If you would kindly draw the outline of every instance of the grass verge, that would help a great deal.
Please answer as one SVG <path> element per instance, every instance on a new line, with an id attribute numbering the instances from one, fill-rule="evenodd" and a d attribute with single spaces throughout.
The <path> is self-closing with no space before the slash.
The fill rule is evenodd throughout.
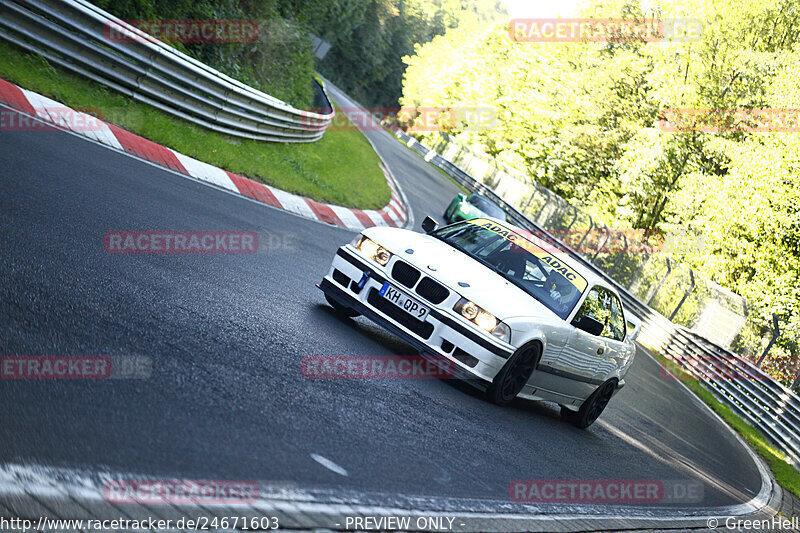
<path id="1" fill-rule="evenodd" d="M 26 52 L 11 44 L 0 41 L 0 77 L 25 88 L 54 99 L 70 107 L 95 110 L 106 121 L 197 159 L 290 192 L 307 196 L 319 201 L 364 209 L 380 209 L 390 201 L 391 193 L 379 164 L 379 158 L 361 132 L 345 116 L 337 117 L 337 127 L 326 133 L 320 141 L 308 144 L 272 143 L 234 138 L 201 128 L 142 103 L 134 101 L 100 84 L 80 77 L 49 63 L 39 55 Z"/>
<path id="2" fill-rule="evenodd" d="M 647 351 L 651 355 L 679 380 L 683 382 L 689 389 L 712 409 L 750 444 L 756 452 L 766 460 L 779 484 L 785 489 L 800 497 L 800 472 L 787 462 L 784 454 L 772 445 L 768 439 L 761 432 L 750 425 L 734 412 L 729 406 L 722 403 L 696 379 L 688 373 L 674 364 L 670 364 L 671 360 L 653 350 Z"/>

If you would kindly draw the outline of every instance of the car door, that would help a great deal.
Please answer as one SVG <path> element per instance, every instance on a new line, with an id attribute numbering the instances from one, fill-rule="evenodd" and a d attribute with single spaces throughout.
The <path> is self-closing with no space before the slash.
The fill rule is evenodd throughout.
<path id="1" fill-rule="evenodd" d="M 607 354 L 610 349 L 608 336 L 593 335 L 574 326 L 584 316 L 589 316 L 606 325 L 610 312 L 611 302 L 608 298 L 608 291 L 598 286 L 591 288 L 578 311 L 571 322 L 572 333 L 557 361 L 558 370 L 566 377 L 570 378 L 571 395 L 586 398 L 594 391 L 601 382 L 602 370 L 607 364 Z"/>
<path id="2" fill-rule="evenodd" d="M 599 358 L 596 378 L 603 381 L 618 368 L 624 365 L 627 359 L 626 351 L 623 343 L 626 333 L 626 326 L 621 304 L 617 295 L 605 287 L 596 287 L 600 290 L 603 301 L 607 303 L 608 314 L 604 322 L 605 326 L 601 335 L 606 341 L 606 348 Z"/>

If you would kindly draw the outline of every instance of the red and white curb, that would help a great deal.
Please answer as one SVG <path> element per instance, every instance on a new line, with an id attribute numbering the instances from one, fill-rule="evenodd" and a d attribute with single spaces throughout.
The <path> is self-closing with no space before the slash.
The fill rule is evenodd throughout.
<path id="1" fill-rule="evenodd" d="M 227 190 L 240 194 L 265 204 L 317 221 L 358 231 L 373 226 L 405 227 L 412 220 L 402 192 L 385 164 L 380 165 L 392 192 L 391 201 L 381 210 L 364 210 L 323 203 L 260 183 L 245 177 L 213 166 L 158 144 L 77 110 L 73 110 L 58 102 L 0 79 L 0 102 L 18 111 L 118 150 Z"/>

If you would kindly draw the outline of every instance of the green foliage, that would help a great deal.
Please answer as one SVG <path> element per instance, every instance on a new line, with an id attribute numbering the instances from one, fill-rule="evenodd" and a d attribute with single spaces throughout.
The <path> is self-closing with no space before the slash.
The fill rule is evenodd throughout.
<path id="1" fill-rule="evenodd" d="M 189 19 L 204 20 L 213 19 L 256 20 L 259 25 L 258 39 L 254 42 L 236 43 L 168 43 L 176 48 L 238 80 L 257 88 L 298 108 L 310 108 L 313 103 L 313 91 L 311 81 L 314 75 L 314 65 L 310 42 L 305 26 L 293 17 L 292 3 L 287 0 L 181 0 L 166 2 L 154 0 L 94 0 L 96 5 L 125 20 L 180 20 Z M 297 11 L 301 19 L 306 17 L 305 11 Z"/>
<path id="2" fill-rule="evenodd" d="M 318 67 L 320 71 L 358 100 L 367 106 L 396 107 L 401 93 L 403 73 L 405 69 L 402 58 L 412 53 L 417 44 L 426 42 L 452 28 L 464 28 L 479 23 L 486 23 L 504 15 L 503 2 L 491 0 L 331 0 L 315 16 L 307 18 L 309 26 L 314 33 L 331 43 L 332 49 Z"/>
<path id="3" fill-rule="evenodd" d="M 492 21 L 506 14 L 501 0 L 178 0 L 167 2 L 155 0 L 95 0 L 95 4 L 124 19 L 255 19 L 261 23 L 258 43 L 226 44 L 172 44 L 177 48 L 231 76 L 302 108 L 310 106 L 313 95 L 308 81 L 313 76 L 314 62 L 308 37 L 309 31 L 328 41 L 333 47 L 317 68 L 362 103 L 369 106 L 396 107 L 402 90 L 403 56 L 411 54 L 418 43 L 424 43 L 452 28 Z"/>
<path id="4" fill-rule="evenodd" d="M 615 227 L 662 231 L 674 245 L 668 251 L 674 263 L 686 262 L 699 277 L 705 277 L 745 297 L 751 305 L 748 328 L 754 330 L 737 341 L 757 355 L 764 343 L 760 331 L 775 311 L 784 330 L 765 367 L 788 385 L 798 370 L 800 322 L 800 136 L 797 132 L 766 133 L 747 130 L 748 118 L 735 115 L 742 108 L 800 109 L 800 19 L 796 4 L 790 1 L 679 0 L 661 4 L 660 12 L 642 13 L 638 3 L 595 1 L 587 3 L 582 14 L 589 17 L 690 18 L 703 23 L 703 37 L 657 43 L 632 42 L 586 43 L 516 42 L 509 38 L 507 24 L 499 23 L 469 34 L 454 29 L 420 47 L 408 58 L 401 105 L 445 107 L 492 107 L 498 118 L 492 129 L 457 122 L 448 132 L 457 142 L 488 154 L 530 176 L 602 222 Z M 657 287 L 665 264 L 601 256 L 608 268 L 617 267 L 619 278 L 646 299 Z M 689 286 L 685 269 L 667 279 L 652 304 L 669 316 Z M 662 127 L 668 109 L 707 109 L 696 117 L 697 126 L 676 130 Z M 675 319 L 691 326 L 702 311 L 700 283 Z M 709 132 L 709 123 L 723 126 Z"/>

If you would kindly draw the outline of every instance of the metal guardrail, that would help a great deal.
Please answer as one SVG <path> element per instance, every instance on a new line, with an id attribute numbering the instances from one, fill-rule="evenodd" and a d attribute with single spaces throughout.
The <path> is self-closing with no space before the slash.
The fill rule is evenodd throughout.
<path id="1" fill-rule="evenodd" d="M 800 463 L 800 398 L 750 362 L 702 337 L 682 326 L 676 325 L 641 301 L 586 258 L 532 221 L 484 184 L 476 180 L 457 166 L 421 144 L 401 130 L 394 130 L 395 135 L 428 161 L 441 169 L 467 189 L 487 196 L 503 208 L 511 222 L 521 227 L 535 232 L 544 240 L 567 253 L 600 276 L 617 289 L 626 308 L 642 321 L 642 336 L 654 339 L 660 352 L 702 383 L 717 398 L 761 431 L 777 445 L 797 468 Z M 668 374 L 664 379 L 682 379 Z"/>
<path id="2" fill-rule="evenodd" d="M 229 77 L 163 43 L 84 0 L 0 0 L 0 38 L 40 55 L 66 69 L 112 88 L 131 98 L 147 103 L 165 112 L 218 132 L 242 138 L 279 142 L 312 142 L 321 138 L 334 115 L 333 108 L 322 87 L 317 86 L 325 104 L 322 114 L 296 109 L 288 104 Z M 126 39 L 108 38 L 113 28 Z"/>

